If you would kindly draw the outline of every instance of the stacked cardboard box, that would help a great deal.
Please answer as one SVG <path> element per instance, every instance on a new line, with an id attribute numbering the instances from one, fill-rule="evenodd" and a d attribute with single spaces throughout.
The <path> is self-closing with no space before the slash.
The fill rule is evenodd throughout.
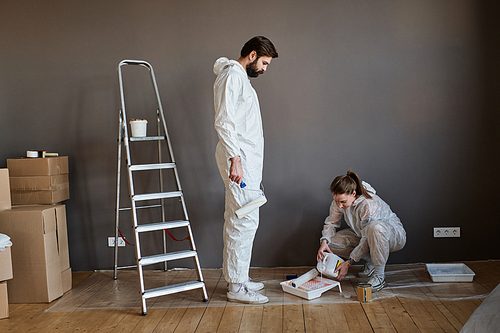
<path id="1" fill-rule="evenodd" d="M 10 175 L 10 185 L 12 205 L 37 204 L 54 204 L 69 199 L 69 177 L 68 156 L 62 156 L 60 157 L 36 158 L 27 158 L 7 159 L 7 165 Z"/>
<path id="2" fill-rule="evenodd" d="M 7 318 L 9 317 L 8 297 L 7 285 L 7 281 L 13 278 L 12 262 L 11 255 L 11 247 L 5 247 L 4 251 L 0 251 L 0 319 Z M 8 169 L 0 169 L 0 211 L 7 210 L 11 208 L 11 204 L 9 192 L 9 184 Z"/>
<path id="3" fill-rule="evenodd" d="M 10 189 L 13 207 L 0 211 L 0 232 L 9 235 L 13 243 L 12 250 L 13 279 L 8 282 L 8 294 L 10 303 L 32 303 L 49 302 L 61 296 L 71 288 L 71 272 L 68 247 L 66 215 L 66 207 L 59 202 L 69 198 L 68 167 L 68 157 L 50 157 L 48 158 L 35 158 L 11 159 L 7 160 L 8 171 L 10 175 Z M 2 186 L 0 192 L 5 191 L 5 186 Z"/>

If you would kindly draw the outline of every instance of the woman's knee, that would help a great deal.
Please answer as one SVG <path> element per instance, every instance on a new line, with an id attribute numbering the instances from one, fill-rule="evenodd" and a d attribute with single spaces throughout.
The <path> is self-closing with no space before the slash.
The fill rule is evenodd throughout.
<path id="1" fill-rule="evenodd" d="M 387 235 L 388 231 L 388 224 L 380 221 L 371 221 L 373 222 L 369 222 L 365 228 L 365 233 L 367 236 L 373 234 L 380 234 Z"/>
<path id="2" fill-rule="evenodd" d="M 348 257 L 351 252 L 359 243 L 360 239 L 353 231 L 348 229 L 345 229 L 338 232 L 331 238 L 331 242 L 329 243 L 329 247 L 332 251 L 334 253 L 342 257 Z"/>

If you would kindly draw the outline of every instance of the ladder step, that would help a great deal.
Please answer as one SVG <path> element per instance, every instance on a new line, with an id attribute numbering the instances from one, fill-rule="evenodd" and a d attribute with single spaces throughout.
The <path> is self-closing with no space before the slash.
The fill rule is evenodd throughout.
<path id="1" fill-rule="evenodd" d="M 175 163 L 155 163 L 151 164 L 146 164 L 130 165 L 129 167 L 131 171 L 153 170 L 167 169 L 171 169 L 175 168 Z"/>
<path id="2" fill-rule="evenodd" d="M 156 231 L 166 229 L 170 229 L 174 228 L 185 227 L 189 225 L 189 221 L 185 220 L 177 220 L 179 221 L 174 221 L 155 223 L 140 225 L 136 227 L 136 231 L 140 233 L 143 232 Z"/>
<path id="3" fill-rule="evenodd" d="M 182 191 L 174 191 L 172 192 L 162 192 L 158 193 L 142 194 L 134 195 L 132 198 L 133 200 L 138 201 L 148 200 L 161 199 L 171 198 L 182 197 Z"/>
<path id="4" fill-rule="evenodd" d="M 132 141 L 152 141 L 165 140 L 165 136 L 148 136 L 146 137 L 130 137 L 129 140 Z"/>
<path id="5" fill-rule="evenodd" d="M 159 208 L 163 206 L 160 204 L 157 205 L 153 205 L 141 206 L 136 206 L 136 209 L 140 209 L 155 208 Z M 127 211 L 133 209 L 130 207 L 123 207 L 118 209 L 120 210 L 118 211 Z"/>
<path id="6" fill-rule="evenodd" d="M 197 254 L 197 252 L 193 250 L 184 250 L 186 251 L 169 252 L 171 253 L 160 254 L 144 257 L 139 260 L 139 265 L 142 266 L 150 265 L 164 262 L 174 260 L 182 259 L 191 257 L 195 257 Z"/>
<path id="7" fill-rule="evenodd" d="M 166 286 L 147 290 L 143 293 L 143 297 L 147 299 L 148 298 L 157 297 L 171 294 L 179 292 L 191 290 L 204 287 L 206 283 L 199 281 L 190 281 L 188 282 Z"/>

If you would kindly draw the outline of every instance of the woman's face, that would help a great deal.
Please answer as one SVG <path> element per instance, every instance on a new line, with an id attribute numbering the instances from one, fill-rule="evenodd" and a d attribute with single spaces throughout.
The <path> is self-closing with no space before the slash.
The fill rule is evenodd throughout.
<path id="1" fill-rule="evenodd" d="M 348 195 L 349 194 L 333 194 L 333 196 L 334 200 L 339 208 L 346 209 L 352 205 L 352 204 L 356 199 L 356 191 L 353 191 L 353 193 Z"/>

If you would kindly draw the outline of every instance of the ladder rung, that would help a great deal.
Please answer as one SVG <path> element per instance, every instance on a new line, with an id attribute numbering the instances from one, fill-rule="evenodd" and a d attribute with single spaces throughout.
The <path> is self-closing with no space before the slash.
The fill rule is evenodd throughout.
<path id="1" fill-rule="evenodd" d="M 159 205 L 154 205 L 140 206 L 136 206 L 136 209 L 142 209 L 151 208 L 155 208 L 162 207 L 162 205 L 157 204 Z M 127 211 L 133 209 L 130 207 L 122 207 L 124 208 L 120 208 L 119 211 Z"/>
<path id="2" fill-rule="evenodd" d="M 182 196 L 182 192 L 180 191 L 174 191 L 172 192 L 163 192 L 157 193 L 143 194 L 135 195 L 131 198 L 136 201 L 150 200 L 159 199 L 173 198 Z"/>
<path id="3" fill-rule="evenodd" d="M 175 168 L 175 163 L 154 163 L 152 164 L 146 164 L 130 165 L 130 170 L 133 171 L 151 170 L 170 169 Z"/>
<path id="4" fill-rule="evenodd" d="M 165 140 L 165 136 L 149 136 L 145 137 L 129 137 L 130 141 L 152 141 Z"/>
<path id="5" fill-rule="evenodd" d="M 180 220 L 176 221 L 164 222 L 140 225 L 136 227 L 136 231 L 139 232 L 157 231 L 158 230 L 177 228 L 181 227 L 185 227 L 189 225 L 189 221 L 185 220 Z"/>
<path id="6" fill-rule="evenodd" d="M 184 283 L 176 284 L 162 287 L 146 290 L 143 294 L 144 299 L 162 296 L 180 292 L 191 290 L 204 287 L 206 283 L 199 281 L 190 281 Z"/>
<path id="7" fill-rule="evenodd" d="M 139 260 L 139 265 L 143 266 L 155 264 L 173 260 L 183 259 L 185 258 L 194 257 L 197 255 L 196 251 L 192 250 L 184 250 L 186 251 L 182 251 L 172 252 L 164 254 L 160 254 L 144 257 Z"/>
<path id="8" fill-rule="evenodd" d="M 118 270 L 123 269 L 137 268 L 137 265 L 130 265 L 128 266 L 118 266 L 116 267 Z"/>

